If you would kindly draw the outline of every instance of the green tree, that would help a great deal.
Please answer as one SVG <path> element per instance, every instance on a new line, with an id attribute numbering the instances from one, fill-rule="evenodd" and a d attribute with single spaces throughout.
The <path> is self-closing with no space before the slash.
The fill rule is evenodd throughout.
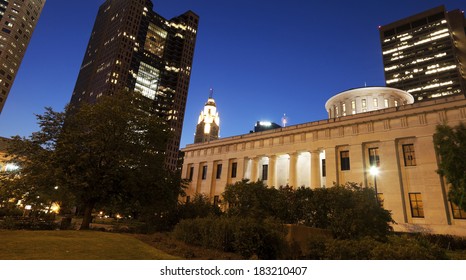
<path id="1" fill-rule="evenodd" d="M 339 239 L 358 239 L 363 237 L 370 236 L 379 240 L 384 240 L 392 229 L 390 225 L 393 221 L 391 217 L 391 213 L 380 206 L 375 199 L 375 193 L 374 189 L 361 187 L 355 183 L 347 183 L 344 185 L 336 185 L 327 189 L 319 189 L 314 192 L 326 192 L 326 201 L 327 207 L 326 212 L 319 214 L 321 220 L 324 214 L 327 218 L 327 228 L 331 230 L 334 236 Z M 314 201 L 313 204 L 319 204 L 319 201 Z M 319 198 L 319 195 L 314 196 Z"/>
<path id="2" fill-rule="evenodd" d="M 165 124 L 152 109 L 149 101 L 139 94 L 124 92 L 108 97 L 101 97 L 97 103 L 92 105 L 84 104 L 70 112 L 60 113 L 47 108 L 45 114 L 37 116 L 41 130 L 27 138 L 14 137 L 10 153 L 21 168 L 21 175 L 14 180 L 3 180 L 13 188 L 20 189 L 24 193 L 39 192 L 39 196 L 46 194 L 57 196 L 69 205 L 73 203 L 83 209 L 84 217 L 80 229 L 88 229 L 92 218 L 91 214 L 94 208 L 112 205 L 128 205 L 137 212 L 147 210 L 152 215 L 161 215 L 170 208 L 176 207 L 177 199 L 182 190 L 176 176 L 164 169 L 164 152 L 169 132 Z"/>
<path id="3" fill-rule="evenodd" d="M 228 204 L 228 209 L 227 213 L 231 216 L 250 217 L 261 219 L 274 216 L 273 205 L 278 200 L 278 191 L 273 188 L 267 188 L 262 181 L 250 182 L 246 179 L 227 186 L 223 194 L 224 202 Z"/>
<path id="4" fill-rule="evenodd" d="M 462 122 L 458 126 L 452 127 L 445 125 L 439 125 L 436 127 L 436 131 L 433 137 L 435 149 L 439 157 L 440 157 L 438 173 L 445 178 L 450 185 L 449 194 L 449 199 L 463 210 L 466 210 L 466 199 L 465 197 L 466 191 L 466 127 Z"/>

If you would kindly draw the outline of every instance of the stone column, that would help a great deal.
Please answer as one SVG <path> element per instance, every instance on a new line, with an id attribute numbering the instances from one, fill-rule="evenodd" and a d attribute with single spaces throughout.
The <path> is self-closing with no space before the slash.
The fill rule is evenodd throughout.
<path id="1" fill-rule="evenodd" d="M 237 163 L 237 171 L 236 178 L 232 179 L 232 183 L 245 179 L 245 163 L 247 159 L 245 158 L 238 158 Z"/>
<path id="2" fill-rule="evenodd" d="M 259 179 L 258 174 L 258 162 L 259 158 L 258 157 L 254 157 L 253 159 L 252 157 L 251 172 L 251 176 L 250 180 L 253 182 L 257 181 Z"/>
<path id="3" fill-rule="evenodd" d="M 289 156 L 290 156 L 289 163 L 289 178 L 288 182 L 289 186 L 294 187 L 292 188 L 297 188 L 297 176 L 296 178 L 297 170 L 297 160 L 298 158 L 297 153 L 290 153 Z"/>
<path id="4" fill-rule="evenodd" d="M 271 187 L 275 186 L 276 182 L 275 177 L 276 179 L 276 156 L 274 155 L 270 156 L 269 157 L 269 168 L 268 173 L 269 171 L 268 177 L 267 184 L 270 188 Z"/>
<path id="5" fill-rule="evenodd" d="M 321 186 L 321 177 L 320 158 L 320 151 L 316 150 L 317 151 L 311 151 L 311 178 L 310 183 L 311 181 L 310 187 L 313 188 L 320 188 Z"/>

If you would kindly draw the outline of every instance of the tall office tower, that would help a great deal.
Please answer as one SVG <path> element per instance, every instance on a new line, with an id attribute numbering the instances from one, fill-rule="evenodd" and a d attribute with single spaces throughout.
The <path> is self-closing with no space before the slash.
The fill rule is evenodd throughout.
<path id="1" fill-rule="evenodd" d="M 415 102 L 444 96 L 466 94 L 466 23 L 463 12 L 456 10 L 446 12 L 444 6 L 440 6 L 410 17 L 379 27 L 382 47 L 385 76 L 387 86 L 404 90 L 414 96 Z"/>
<path id="2" fill-rule="evenodd" d="M 27 47 L 44 6 L 46 0 L 25 0 L 21 1 L 5 0 L 0 0 L 0 89 L 0 115 L 3 108 L 10 90 L 14 81 Z"/>
<path id="3" fill-rule="evenodd" d="M 215 140 L 219 138 L 219 130 L 220 120 L 219 115 L 217 111 L 215 100 L 213 98 L 213 91 L 211 88 L 210 93 L 208 100 L 205 104 L 203 111 L 201 111 L 196 128 L 195 138 L 194 139 L 194 143 L 199 143 L 208 142 L 212 140 Z"/>
<path id="4" fill-rule="evenodd" d="M 166 151 L 166 166 L 172 170 L 176 170 L 179 153 L 179 146 L 192 65 L 199 16 L 191 11 L 169 20 L 162 17 L 153 11 L 153 3 L 149 0 L 107 0 L 100 7 L 72 96 L 70 103 L 72 108 L 78 106 L 80 102 L 94 103 L 101 95 L 111 95 L 117 91 L 138 91 L 152 103 L 156 112 L 167 121 L 173 135 L 169 141 Z"/>

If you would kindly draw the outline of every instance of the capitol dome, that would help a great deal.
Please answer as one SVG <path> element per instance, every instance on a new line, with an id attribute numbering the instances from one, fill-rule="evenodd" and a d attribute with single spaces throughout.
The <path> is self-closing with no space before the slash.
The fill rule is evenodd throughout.
<path id="1" fill-rule="evenodd" d="M 348 90 L 340 93 L 332 97 L 326 102 L 325 107 L 328 114 L 329 118 L 334 118 L 372 111 L 414 103 L 414 99 L 412 95 L 404 91 L 398 89 L 386 87 L 364 87 Z"/>

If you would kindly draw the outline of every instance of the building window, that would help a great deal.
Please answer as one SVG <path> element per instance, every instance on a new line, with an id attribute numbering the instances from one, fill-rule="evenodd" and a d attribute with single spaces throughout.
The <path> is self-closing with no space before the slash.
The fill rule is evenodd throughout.
<path id="1" fill-rule="evenodd" d="M 221 178 L 222 168 L 222 164 L 218 164 L 217 166 L 216 179 L 220 179 Z"/>
<path id="2" fill-rule="evenodd" d="M 268 164 L 264 164 L 263 166 L 262 164 L 262 180 L 267 180 L 268 178 Z"/>
<path id="3" fill-rule="evenodd" d="M 405 166 L 415 166 L 416 164 L 414 146 L 414 144 L 406 144 L 402 146 Z"/>
<path id="4" fill-rule="evenodd" d="M 189 170 L 189 180 L 192 181 L 194 172 L 194 168 L 192 165 Z"/>
<path id="5" fill-rule="evenodd" d="M 207 165 L 204 165 L 202 168 L 202 180 L 205 180 L 207 176 Z"/>
<path id="6" fill-rule="evenodd" d="M 340 154 L 341 169 L 342 171 L 346 170 L 350 170 L 350 164 L 349 151 L 341 151 Z"/>
<path id="7" fill-rule="evenodd" d="M 321 160 L 322 164 L 322 177 L 326 177 L 326 160 L 324 159 Z"/>
<path id="8" fill-rule="evenodd" d="M 389 107 L 389 101 L 386 97 L 384 100 L 384 107 L 387 108 Z"/>
<path id="9" fill-rule="evenodd" d="M 362 108 L 364 109 L 368 108 L 367 107 L 366 99 L 362 99 L 361 101 L 362 105 Z"/>
<path id="10" fill-rule="evenodd" d="M 456 219 L 466 219 L 466 211 L 458 207 L 459 206 L 452 202 L 450 202 L 453 214 L 453 218 Z"/>
<path id="11" fill-rule="evenodd" d="M 352 114 L 356 114 L 356 101 L 352 100 L 354 101 L 351 101 L 351 104 Z"/>
<path id="12" fill-rule="evenodd" d="M 342 115 L 345 116 L 346 116 L 346 105 L 344 102 L 342 105 Z"/>
<path id="13" fill-rule="evenodd" d="M 394 106 L 397 107 L 399 105 L 397 100 L 394 101 Z"/>
<path id="14" fill-rule="evenodd" d="M 412 217 L 419 218 L 424 218 L 424 214 L 422 198 L 421 193 L 409 193 L 410 206 L 411 208 Z"/>
<path id="15" fill-rule="evenodd" d="M 156 93 L 159 83 L 160 71 L 152 66 L 148 64 L 141 62 L 139 68 L 138 72 L 134 91 L 140 92 L 144 96 L 155 101 L 156 97 Z M 117 75 L 119 74 L 113 73 Z"/>
<path id="16" fill-rule="evenodd" d="M 237 162 L 233 162 L 232 165 L 231 174 L 231 178 L 236 178 L 237 174 Z"/>
<path id="17" fill-rule="evenodd" d="M 378 149 L 379 151 L 378 147 L 374 148 L 370 148 L 368 149 L 369 153 L 369 162 L 370 166 L 380 167 L 380 159 Z"/>
<path id="18" fill-rule="evenodd" d="M 378 108 L 378 99 L 377 98 L 373 98 L 373 106 L 374 108 Z"/>

